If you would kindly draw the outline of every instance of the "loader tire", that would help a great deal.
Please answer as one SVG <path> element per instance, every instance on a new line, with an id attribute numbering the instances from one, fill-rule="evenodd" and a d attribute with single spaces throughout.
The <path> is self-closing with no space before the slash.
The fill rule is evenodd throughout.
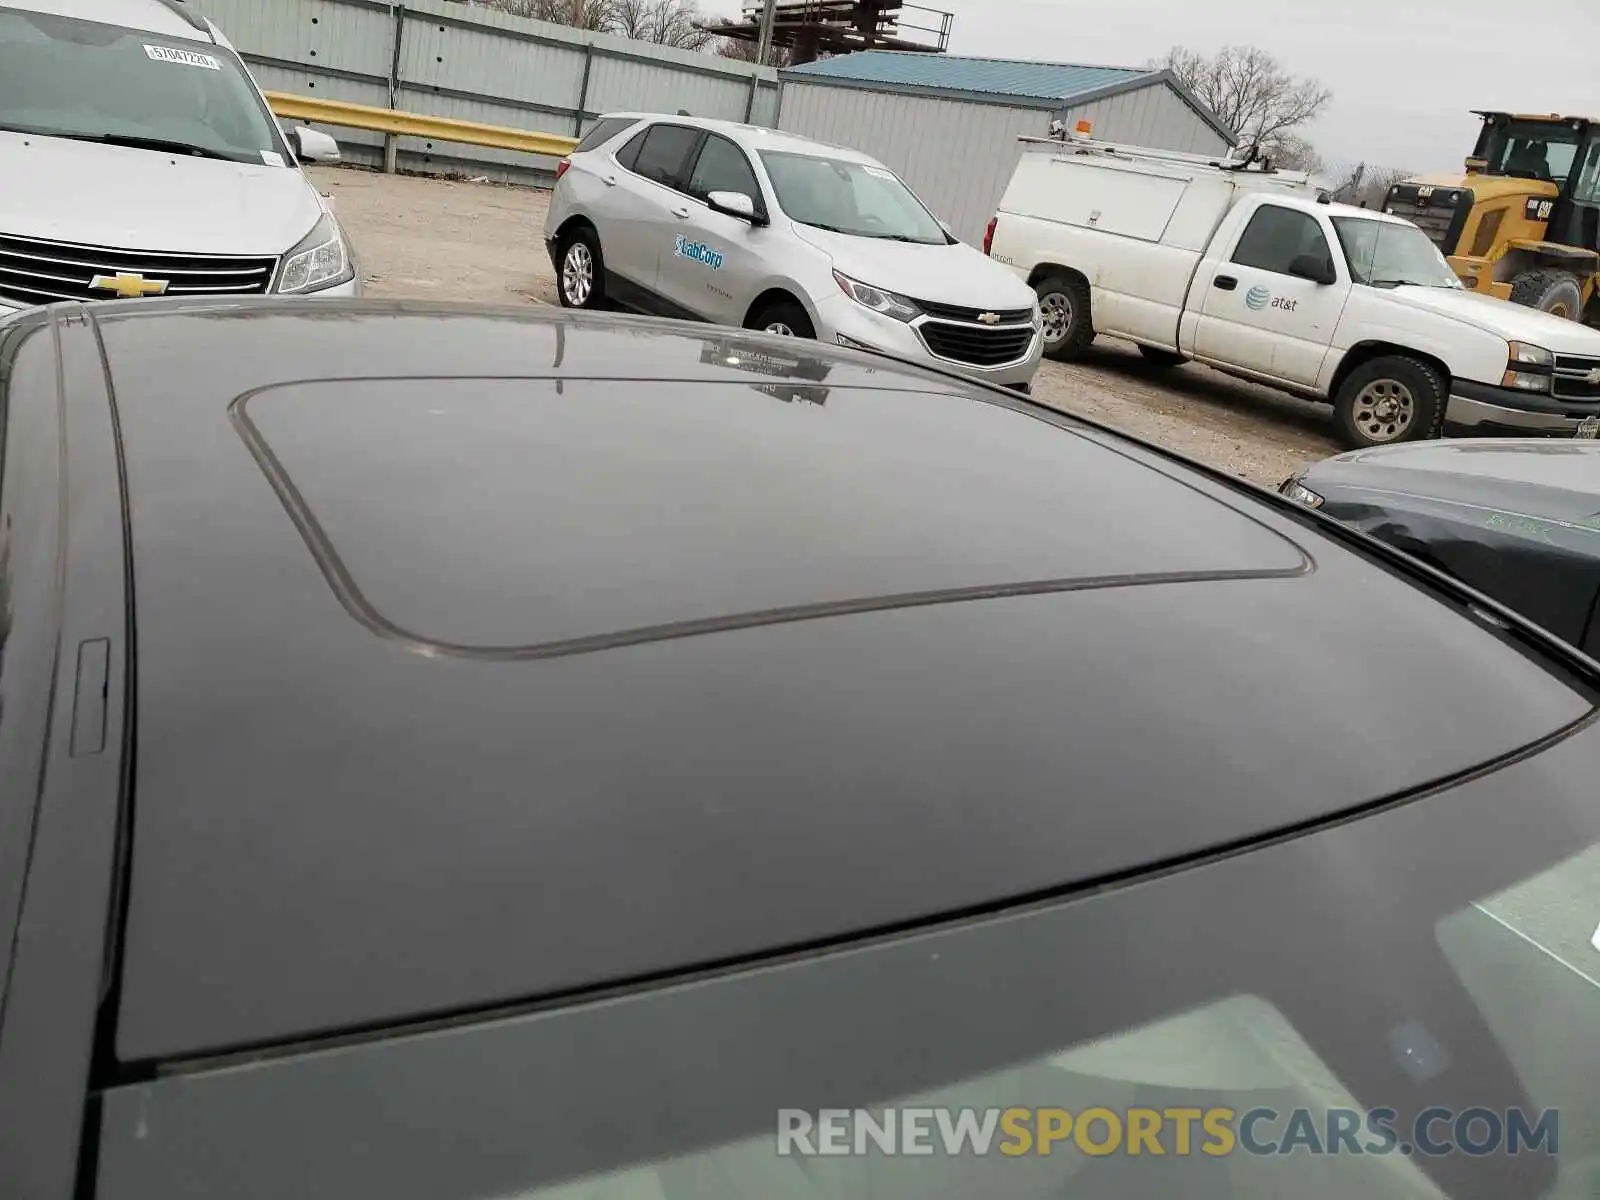
<path id="1" fill-rule="evenodd" d="M 1523 272 L 1513 278 L 1510 300 L 1514 303 L 1572 320 L 1580 320 L 1583 312 L 1582 287 L 1578 279 L 1570 273 L 1559 269 L 1537 269 Z"/>

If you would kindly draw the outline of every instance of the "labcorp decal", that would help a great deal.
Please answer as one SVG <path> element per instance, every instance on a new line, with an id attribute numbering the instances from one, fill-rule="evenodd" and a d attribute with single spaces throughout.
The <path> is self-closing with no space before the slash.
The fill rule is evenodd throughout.
<path id="1" fill-rule="evenodd" d="M 675 255 L 698 262 L 714 270 L 722 269 L 724 258 L 722 253 L 702 243 L 693 242 L 683 235 L 678 235 L 675 240 Z"/>

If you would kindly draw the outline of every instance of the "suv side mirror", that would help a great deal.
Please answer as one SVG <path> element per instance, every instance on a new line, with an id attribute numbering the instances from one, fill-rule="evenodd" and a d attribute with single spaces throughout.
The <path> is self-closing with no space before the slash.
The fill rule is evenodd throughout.
<path id="1" fill-rule="evenodd" d="M 1290 264 L 1288 274 L 1309 280 L 1320 285 L 1331 285 L 1337 282 L 1337 274 L 1330 260 L 1311 254 L 1303 254 L 1296 257 Z"/>
<path id="2" fill-rule="evenodd" d="M 342 156 L 338 143 L 331 137 L 307 127 L 299 126 L 291 130 L 289 140 L 298 160 L 303 163 L 334 164 L 341 162 Z"/>
<path id="3" fill-rule="evenodd" d="M 754 202 L 750 196 L 741 192 L 712 191 L 707 195 L 708 206 L 714 211 L 746 221 L 754 225 L 762 225 L 767 223 L 758 213 Z"/>

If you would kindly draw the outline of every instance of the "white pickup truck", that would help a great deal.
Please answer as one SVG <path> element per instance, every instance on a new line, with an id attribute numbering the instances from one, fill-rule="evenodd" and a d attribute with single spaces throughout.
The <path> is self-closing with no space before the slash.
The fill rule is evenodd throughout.
<path id="1" fill-rule="evenodd" d="M 1070 360 L 1100 333 L 1135 341 L 1148 361 L 1163 366 L 1190 360 L 1332 404 L 1341 437 L 1352 448 L 1437 436 L 1445 429 L 1585 437 L 1600 436 L 1600 330 L 1465 291 L 1433 243 L 1410 221 L 1328 201 L 1307 177 L 1224 160 L 1112 145 L 1074 137 L 1031 139 L 991 224 L 985 250 L 1027 280 L 1040 296 L 1047 355 Z"/>

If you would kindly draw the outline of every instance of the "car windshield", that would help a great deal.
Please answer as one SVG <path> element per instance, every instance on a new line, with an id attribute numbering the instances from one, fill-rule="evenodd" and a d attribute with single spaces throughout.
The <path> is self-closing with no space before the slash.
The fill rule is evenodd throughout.
<path id="1" fill-rule="evenodd" d="M 1595 737 L 1580 733 L 1572 742 L 1450 789 L 1307 834 L 1061 899 L 857 945 L 480 1020 L 467 1016 L 434 1029 L 151 1073 L 101 1093 L 96 1195 L 102 1200 L 184 1195 L 294 1196 L 299 1200 L 681 1200 L 1173 1196 L 1211 1200 L 1399 1200 L 1590 1196 L 1600 1168 L 1600 1078 L 1589 1051 L 1600 1039 L 1600 808 L 1591 803 Z"/>
<path id="2" fill-rule="evenodd" d="M 267 165 L 282 165 L 286 147 L 235 55 L 221 47 L 101 23 L 0 8 L 0 130 L 70 138 Z"/>
<path id="3" fill-rule="evenodd" d="M 1362 218 L 1335 216 L 1333 220 L 1353 278 L 1358 283 L 1378 287 L 1406 285 L 1460 289 L 1460 281 L 1433 242 L 1419 229 L 1412 225 Z"/>
<path id="4" fill-rule="evenodd" d="M 783 212 L 796 222 L 845 235 L 937 245 L 947 244 L 950 240 L 940 224 L 917 198 L 891 171 L 876 165 L 787 152 L 764 151 L 760 154 Z"/>

